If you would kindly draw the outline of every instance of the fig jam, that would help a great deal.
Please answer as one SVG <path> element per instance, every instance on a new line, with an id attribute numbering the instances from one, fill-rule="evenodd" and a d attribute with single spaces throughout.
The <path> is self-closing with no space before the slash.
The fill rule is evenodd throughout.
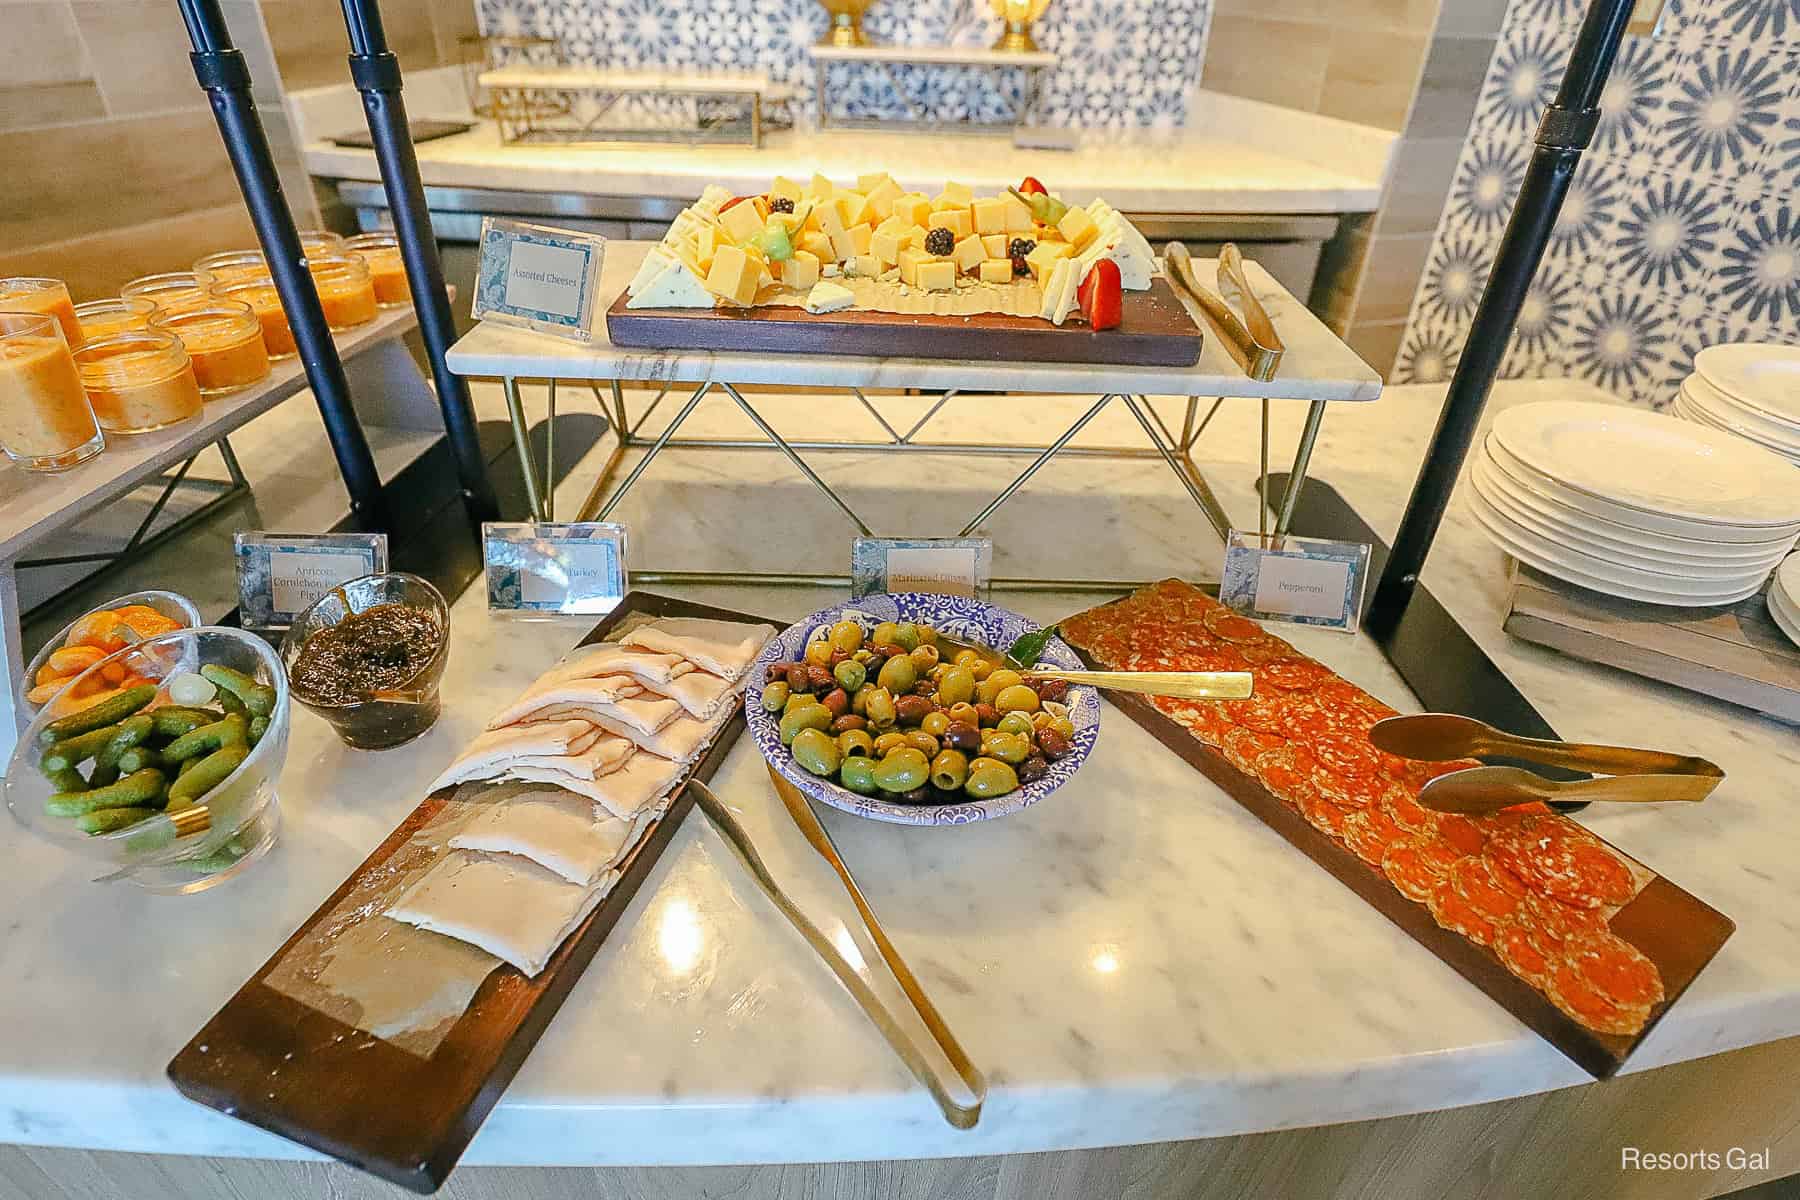
<path id="1" fill-rule="evenodd" d="M 418 607 L 391 603 L 375 605 L 308 636 L 288 672 L 293 695 L 331 721 L 347 744 L 363 748 L 380 748 L 400 744 L 425 731 L 436 721 L 440 708 L 438 685 L 446 636 L 434 613 Z M 378 698 L 377 693 L 400 691 L 403 697 Z"/>

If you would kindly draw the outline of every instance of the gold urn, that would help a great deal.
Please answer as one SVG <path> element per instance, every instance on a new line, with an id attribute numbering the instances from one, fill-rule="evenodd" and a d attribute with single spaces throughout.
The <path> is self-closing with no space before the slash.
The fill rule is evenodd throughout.
<path id="1" fill-rule="evenodd" d="M 1009 52 L 1036 52 L 1039 48 L 1030 32 L 1030 24 L 1039 18 L 1047 8 L 1048 0 L 991 0 L 993 12 L 1003 22 L 1004 30 L 1001 36 L 993 45 L 993 50 Z"/>
<path id="2" fill-rule="evenodd" d="M 820 44 L 847 47 L 865 46 L 870 42 L 862 28 L 861 19 L 873 0 L 818 0 L 830 16 L 831 24 Z"/>

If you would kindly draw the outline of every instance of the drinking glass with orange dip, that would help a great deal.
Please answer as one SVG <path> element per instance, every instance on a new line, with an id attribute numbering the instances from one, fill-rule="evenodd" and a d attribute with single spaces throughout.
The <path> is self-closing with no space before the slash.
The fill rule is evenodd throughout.
<path id="1" fill-rule="evenodd" d="M 198 415 L 203 404 L 193 367 L 180 339 L 173 334 L 154 329 L 122 333 L 85 344 L 75 352 L 76 367 L 101 428 L 109 432 L 123 434 L 146 433 Z"/>
<path id="2" fill-rule="evenodd" d="M 34 277 L 0 278 L 0 311 L 26 312 L 53 316 L 60 323 L 67 344 L 72 347 L 81 343 L 82 335 L 67 285 L 62 280 Z"/>
<path id="3" fill-rule="evenodd" d="M 167 272 L 140 277 L 121 287 L 121 298 L 139 298 L 149 300 L 161 311 L 170 311 L 202 305 L 208 301 L 208 282 L 193 272 Z"/>
<path id="4" fill-rule="evenodd" d="M 271 359 L 278 360 L 293 356 L 297 351 L 296 343 L 282 306 L 279 294 L 271 278 L 266 275 L 211 286 L 211 294 L 215 299 L 248 304 L 259 323 L 266 352 Z"/>
<path id="5" fill-rule="evenodd" d="M 358 255 L 347 255 L 312 258 L 307 260 L 328 326 L 336 332 L 373 321 L 377 314 L 377 300 L 371 272 L 367 263 Z"/>
<path id="6" fill-rule="evenodd" d="M 148 299 L 119 297 L 85 302 L 77 305 L 74 310 L 79 321 L 83 343 L 116 334 L 145 328 L 151 315 L 156 311 L 155 304 Z"/>
<path id="7" fill-rule="evenodd" d="M 152 317 L 149 328 L 178 336 L 186 349 L 203 398 L 210 398 L 249 386 L 268 376 L 271 369 L 259 319 L 248 303 L 213 297 L 207 305 Z"/>
<path id="8" fill-rule="evenodd" d="M 384 308 L 405 305 L 411 301 L 405 267 L 396 234 L 389 232 L 370 232 L 348 238 L 345 243 L 346 250 L 362 258 L 370 270 L 378 304 Z"/>
<path id="9" fill-rule="evenodd" d="M 58 319 L 52 314 L 0 312 L 0 450 L 21 467 L 35 471 L 61 471 L 99 454 L 105 443 Z"/>

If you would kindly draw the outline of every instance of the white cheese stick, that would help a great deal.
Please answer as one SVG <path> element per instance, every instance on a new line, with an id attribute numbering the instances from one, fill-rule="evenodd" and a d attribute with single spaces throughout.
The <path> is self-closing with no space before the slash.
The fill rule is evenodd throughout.
<path id="1" fill-rule="evenodd" d="M 734 682 L 743 675 L 776 631 L 767 625 L 699 618 L 666 617 L 634 630 L 623 639 L 623 644 L 680 655 L 705 670 Z"/>
<path id="2" fill-rule="evenodd" d="M 574 745 L 589 749 L 599 735 L 595 722 L 583 719 L 566 719 L 489 731 L 477 736 L 429 786 L 428 791 L 474 779 L 489 778 L 500 773 L 511 762 L 522 756 L 568 754 Z"/>
<path id="3" fill-rule="evenodd" d="M 489 805 L 449 840 L 452 848 L 521 855 L 553 871 L 571 883 L 586 886 L 596 882 L 606 870 L 614 866 L 635 841 L 641 823 L 619 819 L 585 797 L 559 788 L 524 793 Z"/>
<path id="4" fill-rule="evenodd" d="M 586 706 L 613 702 L 641 694 L 642 686 L 629 675 L 612 675 L 595 678 L 583 678 L 534 684 L 490 720 L 488 729 L 493 730 L 513 724 L 538 710 L 554 705 L 579 705 Z"/>
<path id="5" fill-rule="evenodd" d="M 537 975 L 566 939 L 608 892 L 617 875 L 607 871 L 593 886 L 576 885 L 524 857 L 513 855 L 486 856 L 455 849 L 438 862 L 385 913 L 389 918 L 468 942 L 512 964 L 527 975 Z"/>

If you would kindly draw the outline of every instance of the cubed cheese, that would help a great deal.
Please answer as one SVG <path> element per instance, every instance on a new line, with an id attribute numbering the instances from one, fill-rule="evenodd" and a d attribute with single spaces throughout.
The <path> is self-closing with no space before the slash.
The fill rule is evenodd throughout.
<path id="1" fill-rule="evenodd" d="M 983 236 L 982 240 L 987 258 L 1009 258 L 1008 249 L 1010 240 L 1005 233 L 996 233 Z"/>
<path id="2" fill-rule="evenodd" d="M 764 225 L 779 225 L 788 231 L 791 236 L 797 234 L 801 226 L 801 219 L 797 213 L 781 212 L 771 212 Z"/>
<path id="3" fill-rule="evenodd" d="M 1005 223 L 1004 232 L 1011 234 L 1020 234 L 1029 233 L 1033 227 L 1033 220 L 1030 208 L 1025 202 L 1009 192 L 1000 198 L 1005 206 Z"/>
<path id="4" fill-rule="evenodd" d="M 921 193 L 904 193 L 895 198 L 891 210 L 891 214 L 899 217 L 909 225 L 923 226 L 928 219 L 931 211 L 931 201 Z"/>
<path id="5" fill-rule="evenodd" d="M 896 216 L 890 215 L 875 226 L 875 232 L 880 233 L 886 232 L 902 236 L 910 227 L 905 221 Z"/>
<path id="6" fill-rule="evenodd" d="M 897 264 L 901 252 L 905 245 L 901 233 L 895 231 L 877 230 L 871 235 L 870 252 L 883 263 L 890 266 Z"/>
<path id="7" fill-rule="evenodd" d="M 726 233 L 734 243 L 741 245 L 761 231 L 764 223 L 753 203 L 746 201 L 734 205 L 720 213 L 720 221 Z"/>
<path id="8" fill-rule="evenodd" d="M 1066 242 L 1040 242 L 1026 257 L 1026 261 L 1034 277 L 1041 281 L 1046 279 L 1055 263 L 1070 256 L 1072 249 Z"/>
<path id="9" fill-rule="evenodd" d="M 815 255 L 803 250 L 798 250 L 788 259 L 781 264 L 781 281 L 784 287 L 795 290 L 808 290 L 819 281 L 821 262 Z"/>
<path id="10" fill-rule="evenodd" d="M 919 262 L 916 270 L 917 286 L 928 291 L 941 290 L 951 290 L 955 288 L 956 269 L 954 263 L 945 259 L 933 259 Z"/>
<path id="11" fill-rule="evenodd" d="M 695 257 L 704 269 L 710 268 L 719 245 L 721 232 L 719 227 L 710 224 L 702 227 L 697 236 L 695 244 Z"/>
<path id="12" fill-rule="evenodd" d="M 739 247 L 727 245 L 719 248 L 705 281 L 706 289 L 714 295 L 739 306 L 749 306 L 754 302 L 760 277 L 760 264 L 749 256 Z"/>
<path id="13" fill-rule="evenodd" d="M 866 195 L 859 192 L 850 191 L 840 191 L 834 196 L 833 203 L 846 227 L 866 222 L 870 217 Z"/>
<path id="14" fill-rule="evenodd" d="M 856 244 L 856 240 L 851 230 L 846 228 L 832 234 L 830 239 L 833 250 L 833 257 L 838 261 L 850 259 L 860 252 Z M 858 226 L 854 228 L 868 232 L 868 226 Z"/>
<path id="15" fill-rule="evenodd" d="M 924 227 L 916 225 L 909 228 L 905 241 L 906 245 L 923 250 L 928 231 Z"/>
<path id="16" fill-rule="evenodd" d="M 778 175 L 771 184 L 767 194 L 772 198 L 780 197 L 794 201 L 797 206 L 803 195 L 803 188 L 799 183 Z"/>
<path id="17" fill-rule="evenodd" d="M 815 172 L 808 185 L 806 191 L 807 195 L 816 200 L 828 201 L 834 196 L 836 189 L 832 182 L 821 174 Z"/>
<path id="18" fill-rule="evenodd" d="M 908 285 L 917 286 L 917 272 L 920 263 L 932 261 L 930 256 L 924 253 L 922 249 L 910 247 L 901 251 L 897 264 L 902 282 Z"/>
<path id="19" fill-rule="evenodd" d="M 847 226 L 835 205 L 831 204 L 820 205 L 817 211 L 819 230 L 829 237 L 835 239 L 837 235 L 843 232 Z"/>
<path id="20" fill-rule="evenodd" d="M 879 219 L 885 220 L 891 215 L 895 199 L 902 194 L 902 190 L 897 183 L 884 175 L 881 182 L 871 189 L 865 189 L 872 213 Z"/>
<path id="21" fill-rule="evenodd" d="M 975 273 L 981 263 L 986 257 L 986 250 L 980 238 L 972 234 L 956 242 L 951 258 L 961 272 L 971 274 Z"/>
<path id="22" fill-rule="evenodd" d="M 806 311 L 813 313 L 824 313 L 838 311 L 849 308 L 854 300 L 854 295 L 846 286 L 828 281 L 820 281 L 810 290 L 805 302 Z"/>
<path id="23" fill-rule="evenodd" d="M 960 240 L 972 232 L 970 214 L 968 208 L 951 208 L 933 211 L 928 220 L 928 228 L 947 228 Z"/>
<path id="24" fill-rule="evenodd" d="M 1003 234 L 1006 230 L 1006 206 L 1004 201 L 998 197 L 973 200 L 971 207 L 974 232 L 980 234 Z"/>
<path id="25" fill-rule="evenodd" d="M 799 248 L 812 254 L 822 262 L 836 261 L 833 245 L 829 237 L 823 233 L 815 230 L 803 234 L 798 242 Z"/>
<path id="26" fill-rule="evenodd" d="M 1074 206 L 1067 209 L 1057 226 L 1064 239 L 1078 251 L 1084 248 L 1090 242 L 1099 230 L 1085 208 Z"/>
<path id="27" fill-rule="evenodd" d="M 885 181 L 892 182 L 891 178 L 886 171 L 858 175 L 857 190 L 866 194 L 871 192 Z"/>
<path id="28" fill-rule="evenodd" d="M 979 265 L 979 277 L 982 282 L 1000 284 L 1010 283 L 1013 277 L 1011 260 L 1007 258 L 992 258 L 983 260 Z"/>
<path id="29" fill-rule="evenodd" d="M 973 199 L 972 190 L 969 185 L 947 180 L 941 193 L 934 200 L 933 208 L 968 207 Z"/>
<path id="30" fill-rule="evenodd" d="M 876 278 L 882 273 L 884 266 L 874 254 L 858 254 L 846 264 L 845 274 L 870 278 Z"/>

